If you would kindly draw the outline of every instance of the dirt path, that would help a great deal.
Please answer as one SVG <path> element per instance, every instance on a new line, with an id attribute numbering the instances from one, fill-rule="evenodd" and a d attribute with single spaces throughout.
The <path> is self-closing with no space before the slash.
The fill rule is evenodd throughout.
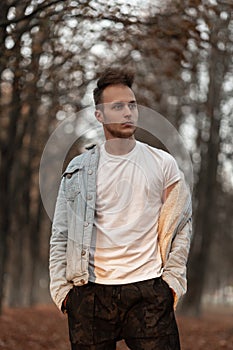
<path id="1" fill-rule="evenodd" d="M 8 309 L 4 310 L 3 314 L 0 318 L 0 350 L 69 350 L 68 332 L 66 318 L 53 306 L 39 306 L 34 308 L 18 309 Z M 182 350 L 233 350 L 233 312 L 228 314 L 216 313 L 210 313 L 199 319 L 183 317 L 178 317 L 178 322 L 180 331 Z M 125 348 L 123 344 L 117 348 L 121 350 Z"/>

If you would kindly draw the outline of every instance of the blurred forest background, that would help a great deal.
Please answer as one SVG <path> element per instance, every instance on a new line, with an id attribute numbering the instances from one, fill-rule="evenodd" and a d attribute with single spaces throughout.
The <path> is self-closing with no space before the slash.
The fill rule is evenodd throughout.
<path id="1" fill-rule="evenodd" d="M 188 269 L 189 291 L 182 303 L 181 311 L 198 315 L 206 304 L 216 304 L 233 305 L 232 245 L 233 241 L 233 34 L 233 0 L 166 0 L 162 1 L 86 0 L 5 0 L 1 2 L 0 21 L 0 187 L 0 304 L 10 306 L 27 306 L 51 301 L 48 290 L 48 252 L 51 223 L 43 207 L 38 184 L 40 160 L 48 138 L 59 123 L 69 117 L 75 118 L 78 112 L 93 103 L 91 94 L 98 72 L 107 65 L 117 64 L 134 66 L 137 73 L 134 89 L 140 104 L 151 108 L 165 116 L 177 129 L 182 136 L 193 163 L 194 179 L 193 204 L 194 208 L 194 232 Z M 70 126 L 64 132 L 74 135 L 76 129 Z M 81 144 L 90 143 L 90 139 L 83 139 Z"/>

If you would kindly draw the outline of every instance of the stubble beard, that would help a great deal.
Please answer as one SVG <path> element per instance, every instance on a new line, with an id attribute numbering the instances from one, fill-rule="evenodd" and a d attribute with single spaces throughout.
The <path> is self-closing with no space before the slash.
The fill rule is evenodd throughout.
<path id="1" fill-rule="evenodd" d="M 125 139 L 130 138 L 135 134 L 136 130 L 136 126 L 128 128 L 131 130 L 121 130 L 117 129 L 118 123 L 112 123 L 110 124 L 105 124 L 105 128 L 108 134 L 109 134 L 114 138 L 123 138 Z"/>

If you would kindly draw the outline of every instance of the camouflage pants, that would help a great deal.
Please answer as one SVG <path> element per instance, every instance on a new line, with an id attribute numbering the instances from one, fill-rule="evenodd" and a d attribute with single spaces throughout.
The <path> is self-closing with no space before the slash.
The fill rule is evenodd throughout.
<path id="1" fill-rule="evenodd" d="M 133 350 L 179 350 L 180 348 L 178 331 L 173 309 L 173 297 L 172 292 L 166 283 L 162 278 L 156 278 L 150 280 L 122 285 L 105 285 L 90 283 L 81 287 L 74 287 L 70 293 L 67 304 L 69 331 L 72 350 L 115 350 L 117 341 L 124 338 L 128 347 Z"/>

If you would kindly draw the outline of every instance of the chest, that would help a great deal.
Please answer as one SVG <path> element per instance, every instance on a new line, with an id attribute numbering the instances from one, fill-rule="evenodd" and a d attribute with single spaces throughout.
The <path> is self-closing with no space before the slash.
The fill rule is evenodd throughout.
<path id="1" fill-rule="evenodd" d="M 159 165 L 149 159 L 143 159 L 140 157 L 136 157 L 129 159 L 100 160 L 97 172 L 97 208 L 101 208 L 105 206 L 113 207 L 116 206 L 121 208 L 130 205 L 130 203 L 141 206 L 141 204 L 146 202 L 149 204 L 161 203 L 163 191 L 163 177 L 161 169 Z"/>

